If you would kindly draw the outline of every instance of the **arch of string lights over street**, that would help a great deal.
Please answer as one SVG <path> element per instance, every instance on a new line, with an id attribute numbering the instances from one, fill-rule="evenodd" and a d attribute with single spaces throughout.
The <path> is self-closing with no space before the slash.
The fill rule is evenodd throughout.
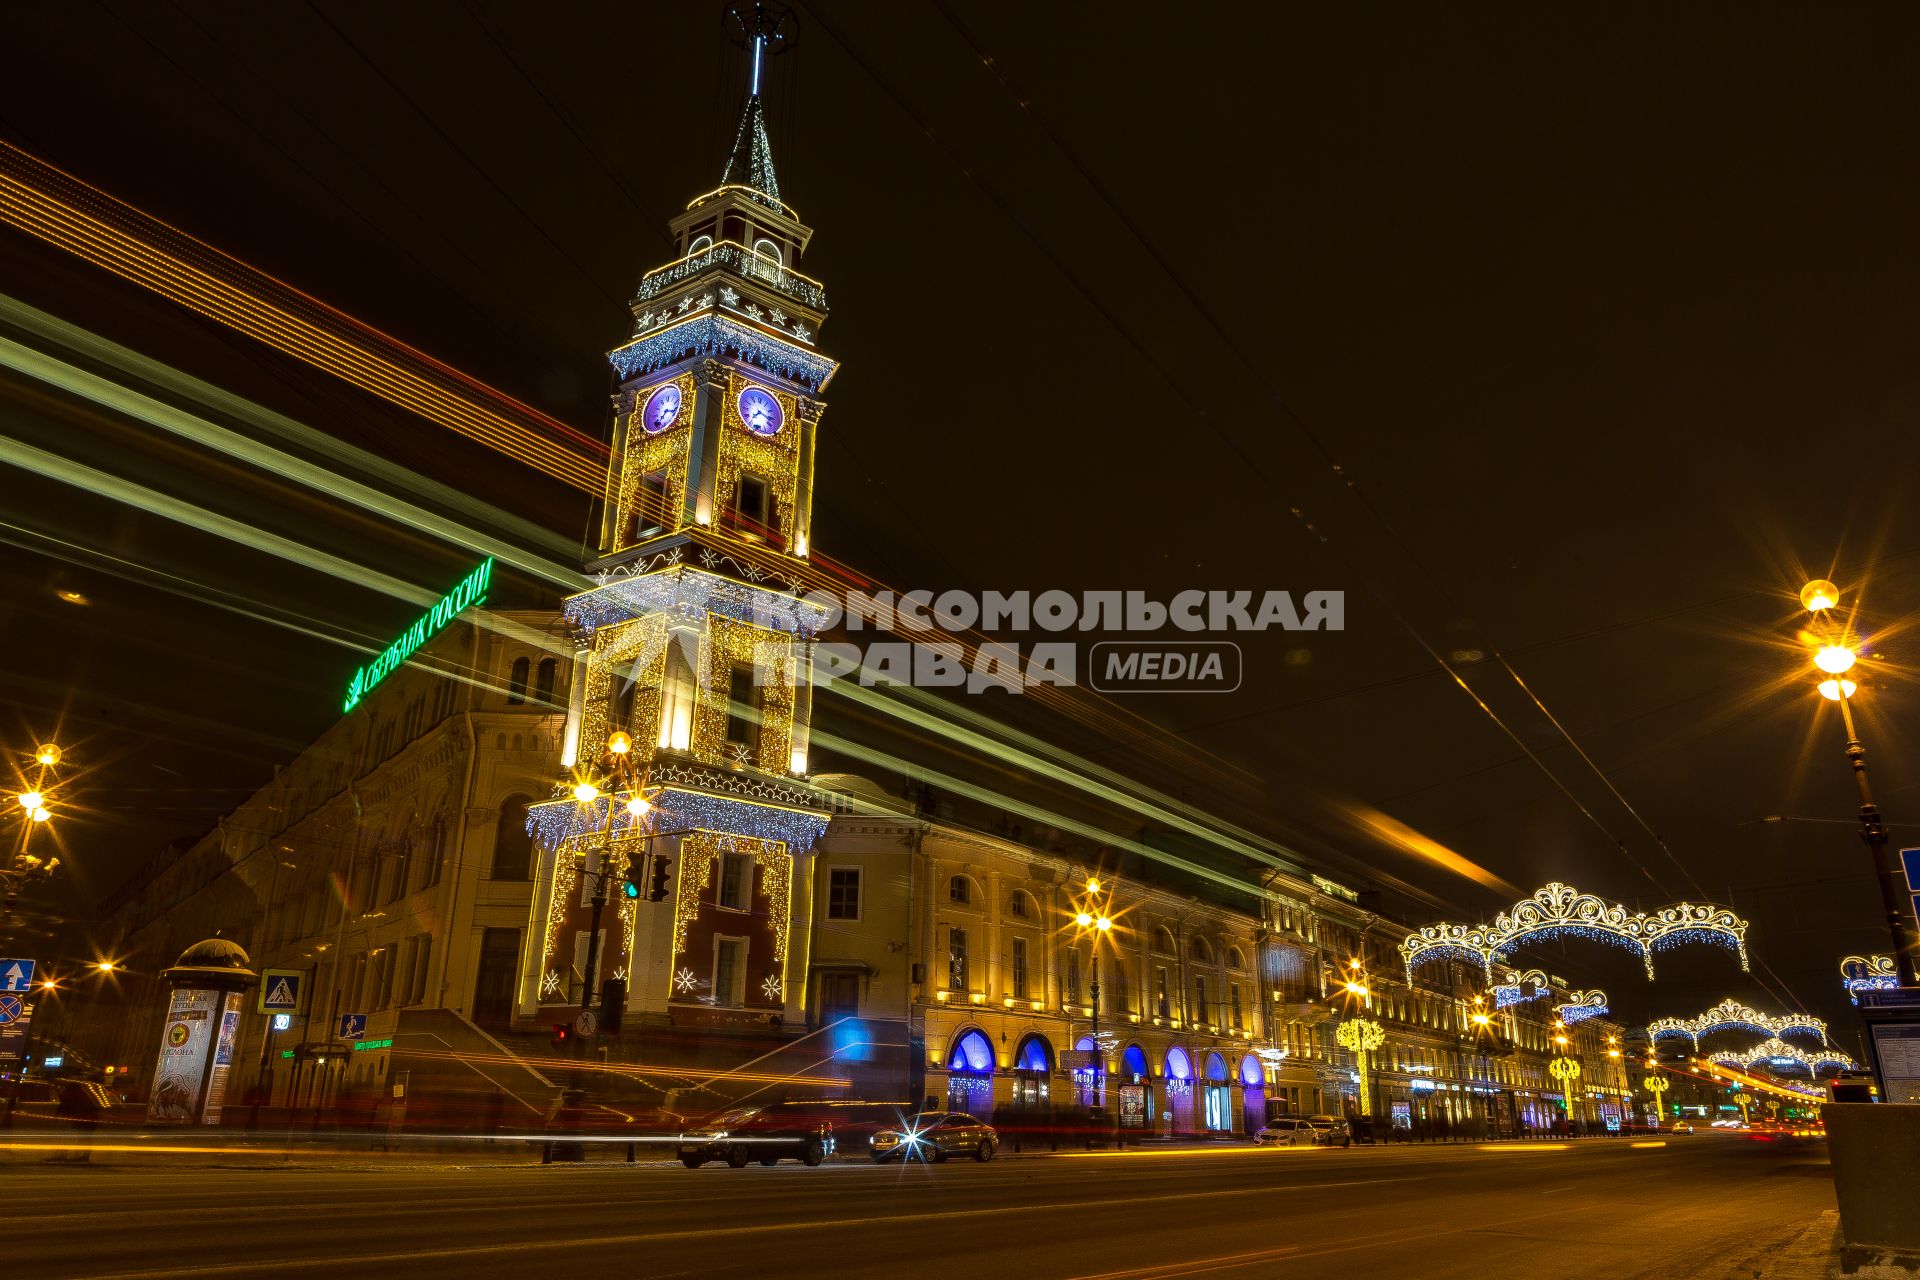
<path id="1" fill-rule="evenodd" d="M 1505 1009 L 1524 1002 L 1553 997 L 1552 980 L 1542 970 L 1534 969 L 1523 971 L 1505 968 L 1500 979 L 1491 988 L 1493 1005 L 1496 1010 Z M 1602 990 L 1572 991 L 1554 1005 L 1556 1016 L 1568 1027 L 1594 1017 L 1603 1016 L 1610 1012 L 1607 996 Z"/>
<path id="2" fill-rule="evenodd" d="M 1775 1036 L 1743 1051 L 1723 1050 L 1707 1055 L 1708 1062 L 1747 1068 L 1764 1066 L 1776 1071 L 1792 1067 L 1804 1068 L 1813 1076 L 1823 1067 L 1833 1067 L 1841 1071 L 1855 1069 L 1856 1063 L 1850 1056 L 1828 1047 L 1808 1052 Z"/>
<path id="3" fill-rule="evenodd" d="M 1415 965 L 1435 959 L 1467 959 L 1477 962 L 1491 974 L 1493 966 L 1527 943 L 1572 938 L 1604 942 L 1634 951 L 1643 960 L 1649 980 L 1654 976 L 1654 952 L 1686 942 L 1713 942 L 1735 950 L 1743 971 L 1750 967 L 1744 939 L 1749 924 L 1723 906 L 1682 902 L 1650 913 L 1633 912 L 1559 882 L 1551 882 L 1494 919 L 1490 925 L 1433 924 L 1409 934 L 1399 947 L 1410 980 Z"/>
<path id="4" fill-rule="evenodd" d="M 1697 1051 L 1701 1036 L 1720 1030 L 1743 1030 L 1773 1038 L 1796 1033 L 1814 1036 L 1825 1045 L 1827 1028 L 1823 1019 L 1803 1014 L 1768 1015 L 1731 999 L 1727 999 L 1693 1019 L 1664 1018 L 1649 1023 L 1647 1029 L 1650 1039 L 1686 1037 L 1690 1039 Z"/>
<path id="5" fill-rule="evenodd" d="M 1871 956 L 1849 955 L 1842 959 L 1840 966 L 1844 986 L 1847 990 L 1853 1003 L 1858 1004 L 1858 992 L 1865 990 L 1889 990 L 1900 986 L 1892 955 L 1875 955 Z"/>

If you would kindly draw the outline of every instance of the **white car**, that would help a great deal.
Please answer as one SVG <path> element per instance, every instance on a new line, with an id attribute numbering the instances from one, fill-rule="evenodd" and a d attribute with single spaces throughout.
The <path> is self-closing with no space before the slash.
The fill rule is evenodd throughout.
<path id="1" fill-rule="evenodd" d="M 1303 1119 L 1290 1117 L 1274 1118 L 1253 1135 L 1254 1143 L 1264 1146 L 1314 1146 L 1319 1140 L 1319 1133 Z"/>

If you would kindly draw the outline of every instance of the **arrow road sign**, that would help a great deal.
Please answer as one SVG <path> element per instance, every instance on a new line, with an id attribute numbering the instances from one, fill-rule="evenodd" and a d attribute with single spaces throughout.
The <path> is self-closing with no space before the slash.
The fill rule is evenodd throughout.
<path id="1" fill-rule="evenodd" d="M 0 1026 L 10 1024 L 22 1019 L 24 1015 L 23 1003 L 18 996 L 10 994 L 0 994 Z"/>
<path id="2" fill-rule="evenodd" d="M 348 1013 L 340 1016 L 338 1039 L 357 1040 L 364 1035 L 367 1017 L 364 1013 Z"/>
<path id="3" fill-rule="evenodd" d="M 37 962 L 32 959 L 0 958 L 0 991 L 30 991 Z"/>

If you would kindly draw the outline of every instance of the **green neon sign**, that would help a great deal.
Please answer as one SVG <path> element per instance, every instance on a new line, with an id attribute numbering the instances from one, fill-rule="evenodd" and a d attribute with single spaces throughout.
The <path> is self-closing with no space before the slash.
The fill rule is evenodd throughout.
<path id="1" fill-rule="evenodd" d="M 425 614 L 418 619 L 372 662 L 357 670 L 348 687 L 342 712 L 351 712 L 367 694 L 403 663 L 423 644 L 439 632 L 468 606 L 484 602 L 495 560 L 490 556 L 452 589 Z"/>
<path id="2" fill-rule="evenodd" d="M 352 1048 L 354 1052 L 372 1051 L 391 1048 L 393 1041 L 389 1039 L 380 1039 L 378 1040 L 365 1040 L 353 1042 Z"/>

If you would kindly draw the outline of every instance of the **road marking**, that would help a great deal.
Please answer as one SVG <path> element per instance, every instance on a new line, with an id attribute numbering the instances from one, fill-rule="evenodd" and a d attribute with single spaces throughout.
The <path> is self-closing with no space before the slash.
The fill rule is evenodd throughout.
<path id="1" fill-rule="evenodd" d="M 1268 1186 L 1056 1202 L 837 1219 L 816 1219 L 783 1223 L 747 1223 L 695 1229 L 594 1236 L 593 1243 L 602 1246 L 644 1244 L 722 1236 L 728 1238 L 785 1232 L 854 1229 L 1021 1214 L 1048 1213 L 1136 1204 L 1163 1204 L 1174 1201 L 1270 1196 L 1290 1191 L 1342 1188 L 1422 1180 L 1426 1178 L 1394 1177 L 1317 1183 L 1283 1187 Z M 433 1249 L 407 1249 L 389 1252 L 225 1263 L 123 1272 L 97 1276 L 95 1280 L 162 1280 L 167 1277 L 276 1274 L 370 1264 L 546 1251 L 555 1248 L 554 1237 Z"/>
<path id="2" fill-rule="evenodd" d="M 1258 1262 L 1270 1261 L 1298 1251 L 1301 1246 L 1285 1246 L 1276 1248 L 1181 1262 L 1175 1262 L 1128 1270 L 1092 1274 L 1075 1278 L 1075 1280 L 1172 1280 L 1172 1278 L 1210 1271 L 1246 1266 Z"/>

